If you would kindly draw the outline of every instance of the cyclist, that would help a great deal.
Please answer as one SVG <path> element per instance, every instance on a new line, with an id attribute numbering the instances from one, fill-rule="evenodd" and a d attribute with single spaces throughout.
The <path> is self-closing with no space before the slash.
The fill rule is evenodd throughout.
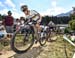
<path id="1" fill-rule="evenodd" d="M 22 5 L 21 7 L 22 13 L 23 11 L 26 16 L 26 19 L 28 19 L 28 21 L 35 22 L 37 23 L 34 25 L 35 34 L 36 34 L 39 32 L 40 32 L 41 28 L 40 27 L 40 23 L 42 18 L 39 13 L 34 10 L 29 10 L 27 5 Z M 38 31 L 36 31 L 37 29 Z M 36 35 L 36 36 L 37 36 L 38 35 Z"/>

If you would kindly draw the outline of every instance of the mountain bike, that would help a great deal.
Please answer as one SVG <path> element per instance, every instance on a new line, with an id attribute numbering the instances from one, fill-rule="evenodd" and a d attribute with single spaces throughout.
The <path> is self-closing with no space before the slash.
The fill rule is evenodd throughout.
<path id="1" fill-rule="evenodd" d="M 39 27 L 41 27 L 41 32 L 39 33 L 38 31 L 37 34 L 38 38 L 36 38 L 35 33 L 34 26 L 33 25 L 37 23 L 35 22 L 31 23 L 33 22 L 29 23 L 26 23 L 24 27 L 22 27 L 18 30 L 16 32 L 15 31 L 11 40 L 11 47 L 14 52 L 15 50 L 15 52 L 20 54 L 23 53 L 27 52 L 33 45 L 35 41 L 38 41 L 39 42 L 41 46 L 45 45 L 48 37 L 46 36 L 48 35 L 47 28 L 49 28 L 44 26 L 44 25 Z"/>

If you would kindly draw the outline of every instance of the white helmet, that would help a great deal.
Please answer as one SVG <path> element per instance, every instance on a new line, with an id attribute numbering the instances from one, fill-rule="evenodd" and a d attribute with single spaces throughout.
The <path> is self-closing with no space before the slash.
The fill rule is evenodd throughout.
<path id="1" fill-rule="evenodd" d="M 23 5 L 22 4 L 21 9 L 23 12 L 27 10 L 28 8 L 28 6 L 27 5 Z"/>

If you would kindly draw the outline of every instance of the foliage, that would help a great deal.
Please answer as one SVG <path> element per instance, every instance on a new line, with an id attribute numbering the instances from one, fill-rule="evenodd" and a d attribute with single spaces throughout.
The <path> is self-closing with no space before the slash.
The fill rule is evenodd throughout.
<path id="1" fill-rule="evenodd" d="M 69 25 L 72 30 L 75 30 L 75 19 L 73 17 L 71 21 L 69 21 Z"/>
<path id="2" fill-rule="evenodd" d="M 69 23 L 69 27 L 66 27 L 64 31 L 66 33 L 70 33 L 71 31 L 75 31 L 75 20 L 70 20 L 72 21 L 69 21 L 68 25 Z"/>
<path id="3" fill-rule="evenodd" d="M 75 14 L 72 14 L 70 15 L 72 20 L 75 20 Z"/>
<path id="4" fill-rule="evenodd" d="M 0 20 L 1 22 L 4 18 L 5 20 L 6 15 L 1 15 L 0 13 Z"/>
<path id="5" fill-rule="evenodd" d="M 2 15 L 0 13 L 0 22 L 2 19 Z"/>
<path id="6" fill-rule="evenodd" d="M 66 27 L 64 31 L 64 33 L 70 33 L 71 29 L 68 27 Z"/>
<path id="7" fill-rule="evenodd" d="M 40 23 L 48 25 L 47 24 L 50 22 L 48 21 L 52 21 L 56 24 L 68 24 L 68 23 L 71 19 L 71 17 L 67 16 L 60 17 L 54 16 L 45 16 L 42 18 L 42 22 Z"/>
<path id="8" fill-rule="evenodd" d="M 0 41 L 0 52 L 4 47 L 1 43 Z"/>

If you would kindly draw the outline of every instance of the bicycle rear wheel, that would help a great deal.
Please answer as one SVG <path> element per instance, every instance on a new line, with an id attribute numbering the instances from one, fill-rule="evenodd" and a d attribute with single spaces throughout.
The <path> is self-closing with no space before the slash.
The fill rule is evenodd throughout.
<path id="1" fill-rule="evenodd" d="M 11 40 L 11 47 L 13 51 L 20 54 L 23 53 L 27 52 L 32 46 L 34 42 L 34 34 L 29 31 L 31 30 L 28 30 L 28 31 L 23 28 L 22 28 L 18 30 L 14 33 L 14 34 Z"/>

